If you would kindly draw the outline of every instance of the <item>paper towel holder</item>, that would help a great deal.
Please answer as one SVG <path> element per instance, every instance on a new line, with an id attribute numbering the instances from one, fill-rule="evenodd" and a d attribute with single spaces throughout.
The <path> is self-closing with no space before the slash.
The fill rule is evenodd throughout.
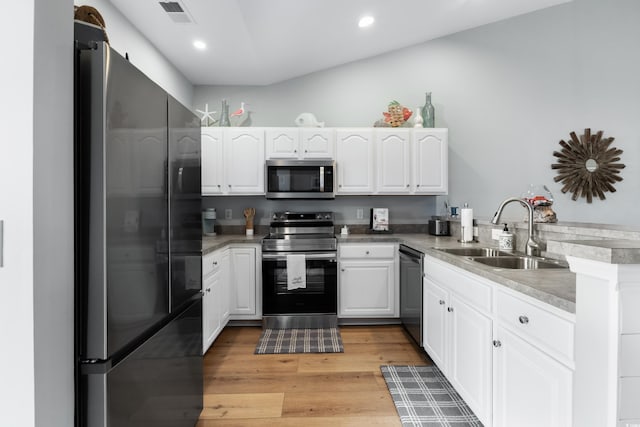
<path id="1" fill-rule="evenodd" d="M 458 241 L 461 243 L 471 243 L 476 241 L 473 235 L 473 214 L 471 219 L 471 223 L 465 225 L 464 220 L 466 215 L 463 215 L 463 212 L 470 210 L 473 211 L 469 208 L 468 203 L 465 203 L 463 208 L 461 210 L 460 219 L 461 217 L 460 223 L 461 227 L 460 234 L 461 238 Z M 465 234 L 472 236 L 469 240 L 464 238 Z M 470 233 L 465 229 L 469 227 L 471 228 Z"/>

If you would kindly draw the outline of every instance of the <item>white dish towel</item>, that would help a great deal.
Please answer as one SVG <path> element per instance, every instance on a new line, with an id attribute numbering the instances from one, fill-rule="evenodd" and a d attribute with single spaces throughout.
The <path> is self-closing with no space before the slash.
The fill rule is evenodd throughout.
<path id="1" fill-rule="evenodd" d="M 287 290 L 302 289 L 306 289 L 306 258 L 304 254 L 294 254 L 292 255 L 287 255 Z"/>

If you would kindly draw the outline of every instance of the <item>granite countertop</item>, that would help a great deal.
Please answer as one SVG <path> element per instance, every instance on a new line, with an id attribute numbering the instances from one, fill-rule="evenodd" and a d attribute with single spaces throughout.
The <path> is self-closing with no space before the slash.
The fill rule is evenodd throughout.
<path id="1" fill-rule="evenodd" d="M 420 251 L 429 256 L 438 259 L 487 279 L 525 294 L 546 303 L 571 313 L 575 313 L 575 274 L 566 269 L 515 270 L 494 268 L 469 260 L 464 257 L 446 253 L 433 248 L 462 247 L 486 247 L 491 245 L 484 243 L 459 243 L 456 237 L 446 236 L 435 236 L 413 233 L 415 234 L 361 234 L 337 235 L 338 243 L 379 243 L 386 242 L 401 243 Z M 241 235 L 220 235 L 213 237 L 203 237 L 203 255 L 221 248 L 229 244 L 247 243 L 260 244 L 264 236 L 260 235 L 249 236 Z"/>
<path id="2" fill-rule="evenodd" d="M 616 239 L 612 240 L 580 240 L 558 241 L 547 241 L 547 251 L 560 254 L 613 264 L 640 264 L 640 240 L 629 240 Z"/>

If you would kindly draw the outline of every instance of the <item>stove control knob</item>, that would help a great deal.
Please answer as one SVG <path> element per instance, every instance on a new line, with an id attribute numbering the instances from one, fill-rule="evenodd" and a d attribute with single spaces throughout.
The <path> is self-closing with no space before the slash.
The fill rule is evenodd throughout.
<path id="1" fill-rule="evenodd" d="M 274 213 L 272 217 L 272 219 L 276 220 L 277 218 L 278 220 L 278 215 Z"/>
<path id="2" fill-rule="evenodd" d="M 325 219 L 329 220 L 331 219 L 331 215 L 330 213 L 326 213 L 325 215 Z"/>
<path id="3" fill-rule="evenodd" d="M 317 215 L 316 213 L 316 219 L 321 220 L 322 218 L 322 214 L 318 213 Z"/>

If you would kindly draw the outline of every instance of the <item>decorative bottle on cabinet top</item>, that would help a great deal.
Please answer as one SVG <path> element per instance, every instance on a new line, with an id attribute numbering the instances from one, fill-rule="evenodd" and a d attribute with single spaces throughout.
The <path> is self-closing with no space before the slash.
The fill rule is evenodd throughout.
<path id="1" fill-rule="evenodd" d="M 230 125 L 229 112 L 229 107 L 228 103 L 226 99 L 222 99 L 222 107 L 219 122 L 219 126 L 222 127 L 229 127 Z"/>
<path id="2" fill-rule="evenodd" d="M 422 125 L 425 128 L 435 128 L 435 114 L 434 107 L 431 102 L 431 92 L 426 92 L 426 99 L 425 104 L 422 108 L 421 113 L 423 122 Z"/>

